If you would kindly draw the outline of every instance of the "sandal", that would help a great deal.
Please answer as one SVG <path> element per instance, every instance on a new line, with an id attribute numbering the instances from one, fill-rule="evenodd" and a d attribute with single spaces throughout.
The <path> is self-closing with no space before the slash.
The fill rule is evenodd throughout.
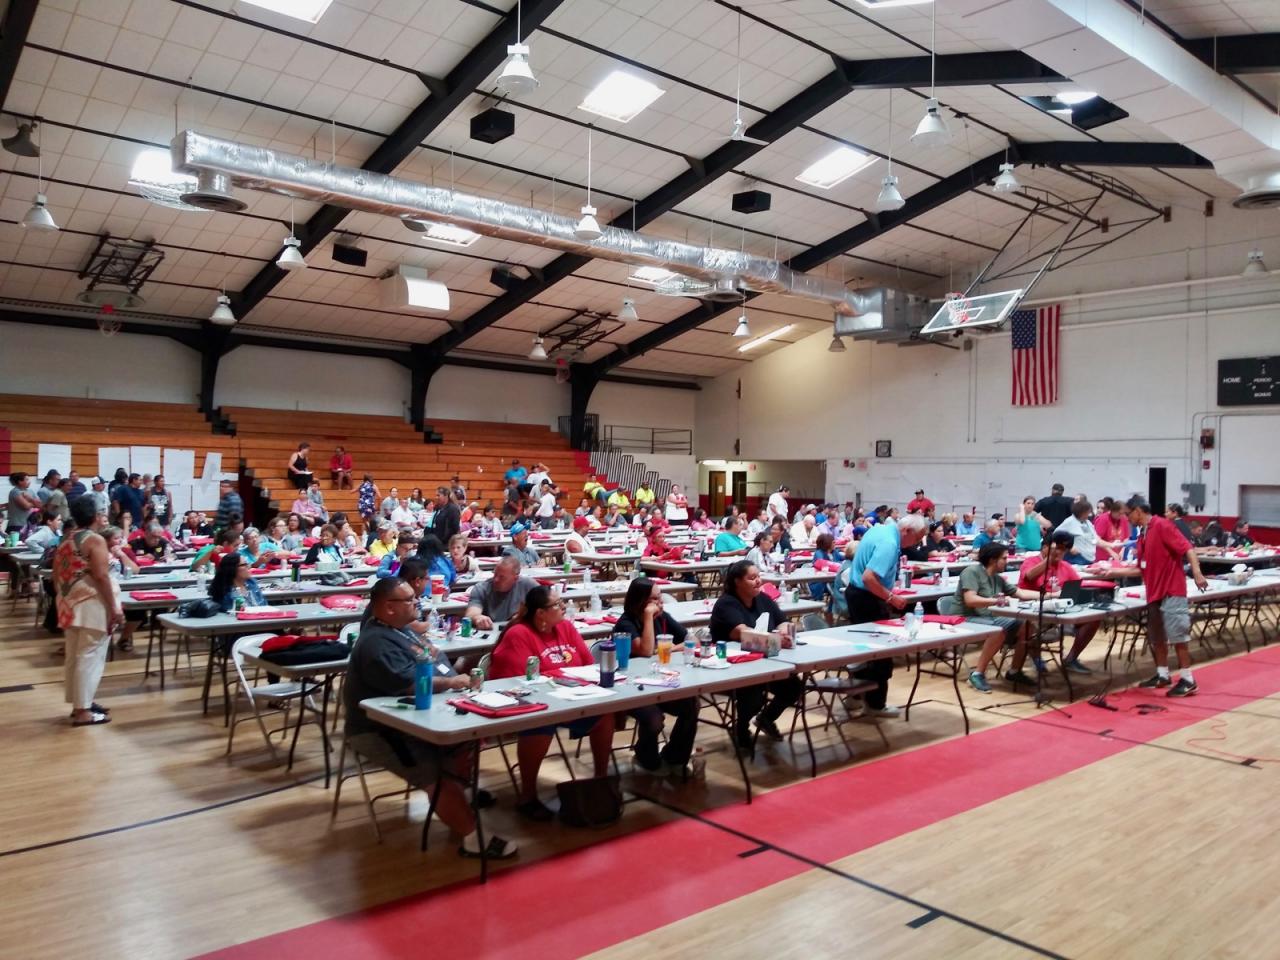
<path id="1" fill-rule="evenodd" d="M 121 652 L 127 653 L 132 652 L 134 648 L 134 644 L 132 638 L 123 638 L 117 642 L 117 649 Z"/>
<path id="2" fill-rule="evenodd" d="M 527 819 L 537 822 L 549 822 L 554 819 L 553 811 L 536 798 L 519 804 L 515 807 L 519 814 Z"/>
<path id="3" fill-rule="evenodd" d="M 91 718 L 87 720 L 72 720 L 71 725 L 77 727 L 110 723 L 111 719 L 108 715 L 95 711 L 91 713 Z"/>
<path id="4" fill-rule="evenodd" d="M 458 848 L 458 853 L 462 858 L 477 859 L 485 858 L 490 859 L 510 859 L 518 854 L 518 848 L 513 842 L 497 836 L 492 836 L 483 851 L 470 851 L 460 844 Z"/>

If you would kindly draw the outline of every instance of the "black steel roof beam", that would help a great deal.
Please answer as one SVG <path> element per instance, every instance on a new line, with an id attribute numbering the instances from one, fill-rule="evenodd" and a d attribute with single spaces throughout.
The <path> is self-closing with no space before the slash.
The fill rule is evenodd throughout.
<path id="1" fill-rule="evenodd" d="M 0 87 L 0 108 L 4 105 L 14 77 L 22 49 L 26 42 L 38 5 L 38 0 L 11 0 L 0 28 Z"/>
<path id="2" fill-rule="evenodd" d="M 1182 46 L 1202 61 L 1222 73 L 1241 75 L 1257 73 L 1268 73 L 1280 71 L 1280 33 L 1259 33 L 1259 34 L 1180 40 Z"/>
<path id="3" fill-rule="evenodd" d="M 362 169 L 389 175 L 435 130 L 442 124 L 505 59 L 507 45 L 515 41 L 515 13 L 514 9 L 443 79 L 444 97 L 432 93 L 387 137 L 364 163 Z M 270 262 L 237 294 L 232 296 L 234 310 L 241 319 L 268 295 L 284 278 L 286 273 Z M 331 233 L 350 211 L 346 208 L 325 204 L 297 231 L 303 254 L 309 252 Z M 562 4 L 563 0 L 525 0 L 522 5 L 522 28 L 526 35 L 534 30 Z"/>
<path id="4" fill-rule="evenodd" d="M 982 159 L 909 197 L 902 209 L 870 216 L 865 221 L 791 258 L 786 265 L 801 272 L 816 268 L 898 226 L 903 225 L 992 180 L 1006 156 L 1003 151 Z M 1021 162 L 1054 165 L 1065 163 L 1093 166 L 1131 166 L 1210 167 L 1208 161 L 1182 146 L 1168 143 L 1124 143 L 1052 142 L 1048 143 L 1018 143 L 1011 151 Z M 643 354 L 731 310 L 739 309 L 740 304 L 716 305 L 701 303 L 690 311 L 618 348 L 590 365 L 592 374 L 598 377 L 630 359 Z M 748 301 L 758 295 L 749 294 Z"/>

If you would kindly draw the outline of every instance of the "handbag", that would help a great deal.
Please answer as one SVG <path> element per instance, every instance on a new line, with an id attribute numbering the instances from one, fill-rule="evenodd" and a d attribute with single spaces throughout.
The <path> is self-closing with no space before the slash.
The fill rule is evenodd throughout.
<path id="1" fill-rule="evenodd" d="M 560 803 L 559 818 L 564 825 L 574 827 L 604 827 L 619 821 L 622 813 L 622 795 L 619 778 L 616 774 L 603 777 L 583 778 L 558 783 L 556 788 Z"/>
<path id="2" fill-rule="evenodd" d="M 222 611 L 220 605 L 209 597 L 185 602 L 178 609 L 177 613 L 180 618 L 207 618 L 219 615 Z"/>

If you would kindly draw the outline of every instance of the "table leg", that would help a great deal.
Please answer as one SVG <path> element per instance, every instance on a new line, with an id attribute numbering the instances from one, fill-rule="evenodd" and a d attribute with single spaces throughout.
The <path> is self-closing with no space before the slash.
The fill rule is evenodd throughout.
<path id="1" fill-rule="evenodd" d="M 811 778 L 816 778 L 816 755 L 807 718 L 807 698 L 810 688 L 812 674 L 804 674 L 801 678 L 803 689 L 799 705 L 800 717 L 811 762 Z"/>
<path id="2" fill-rule="evenodd" d="M 327 708 L 330 697 L 333 675 L 329 674 L 324 677 L 323 686 L 322 703 L 320 714 L 320 727 L 322 738 L 322 743 L 325 765 L 325 790 L 329 788 L 331 773 L 331 764 L 330 755 L 331 749 L 327 725 Z"/>
<path id="3" fill-rule="evenodd" d="M 904 721 L 909 722 L 910 716 L 910 710 L 913 703 L 918 687 L 922 670 L 922 657 L 923 651 L 917 650 L 915 660 L 915 676 L 911 690 L 904 711 Z"/>
<path id="4" fill-rule="evenodd" d="M 306 708 L 307 686 L 308 679 L 304 676 L 300 681 L 299 708 L 290 747 L 286 769 L 291 770 L 293 763 L 296 747 Z"/>
<path id="5" fill-rule="evenodd" d="M 963 658 L 960 647 L 955 647 L 952 652 L 951 661 L 952 668 L 951 673 L 957 703 L 962 713 L 966 737 L 970 732 L 970 723 L 963 699 L 960 682 L 960 672 L 962 668 Z"/>

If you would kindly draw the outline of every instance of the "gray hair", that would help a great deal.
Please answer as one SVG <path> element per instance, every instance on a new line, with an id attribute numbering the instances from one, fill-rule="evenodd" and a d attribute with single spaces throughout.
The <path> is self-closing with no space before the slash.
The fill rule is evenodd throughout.
<path id="1" fill-rule="evenodd" d="M 998 519 L 993 518 L 986 521 L 984 528 L 986 530 L 1000 531 L 1003 527 L 1003 521 Z"/>
<path id="2" fill-rule="evenodd" d="M 900 533 L 913 532 L 924 533 L 927 529 L 928 523 L 922 514 L 910 514 L 900 518 L 897 522 Z"/>
<path id="3" fill-rule="evenodd" d="M 145 525 L 144 532 L 147 533 L 159 535 L 163 535 L 164 531 L 164 527 L 158 522 L 153 520 Z"/>
<path id="4" fill-rule="evenodd" d="M 503 554 L 495 566 L 509 566 L 514 568 L 518 571 L 523 570 L 523 562 L 519 557 L 512 554 Z"/>

